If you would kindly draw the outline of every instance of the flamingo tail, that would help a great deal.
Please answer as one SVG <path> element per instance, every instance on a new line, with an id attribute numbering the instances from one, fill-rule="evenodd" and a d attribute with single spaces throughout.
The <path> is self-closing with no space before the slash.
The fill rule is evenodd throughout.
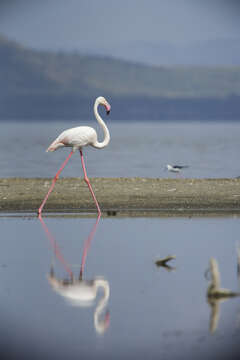
<path id="1" fill-rule="evenodd" d="M 53 141 L 47 149 L 46 152 L 51 152 L 55 151 L 59 148 L 65 146 L 64 144 L 57 139 L 54 141 Z"/>

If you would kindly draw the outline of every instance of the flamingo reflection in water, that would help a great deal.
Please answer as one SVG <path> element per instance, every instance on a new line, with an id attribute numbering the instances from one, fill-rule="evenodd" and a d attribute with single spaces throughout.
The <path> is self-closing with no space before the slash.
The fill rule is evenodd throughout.
<path id="1" fill-rule="evenodd" d="M 99 215 L 87 239 L 85 240 L 80 270 L 78 278 L 75 278 L 70 266 L 66 262 L 60 251 L 56 241 L 40 215 L 39 219 L 43 228 L 54 250 L 56 256 L 63 266 L 69 277 L 68 279 L 60 279 L 55 276 L 53 266 L 51 266 L 51 270 L 48 276 L 48 280 L 53 290 L 62 296 L 70 305 L 75 306 L 84 307 L 93 305 L 98 293 L 99 288 L 103 290 L 103 294 L 96 307 L 94 314 L 94 325 L 97 333 L 102 334 L 105 332 L 109 325 L 110 319 L 109 311 L 106 312 L 103 318 L 102 317 L 103 311 L 109 301 L 110 291 L 109 282 L 101 277 L 97 277 L 91 280 L 84 280 L 83 277 L 84 268 L 88 251 L 92 240 L 94 236 L 101 216 Z"/>

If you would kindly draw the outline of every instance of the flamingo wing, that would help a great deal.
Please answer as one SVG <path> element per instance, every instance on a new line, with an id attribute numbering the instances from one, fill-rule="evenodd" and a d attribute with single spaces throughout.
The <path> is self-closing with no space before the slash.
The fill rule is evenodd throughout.
<path id="1" fill-rule="evenodd" d="M 80 126 L 63 131 L 58 137 L 49 147 L 46 151 L 54 151 L 61 147 L 65 146 L 66 147 L 73 147 L 74 150 L 81 147 L 93 144 L 96 141 L 97 137 L 96 131 L 93 128 L 85 126 Z"/>

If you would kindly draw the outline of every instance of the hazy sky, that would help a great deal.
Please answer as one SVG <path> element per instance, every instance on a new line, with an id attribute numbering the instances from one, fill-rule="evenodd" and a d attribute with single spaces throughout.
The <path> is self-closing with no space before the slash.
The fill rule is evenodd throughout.
<path id="1" fill-rule="evenodd" d="M 169 41 L 175 44 L 197 40 L 202 40 L 220 38 L 238 38 L 240 34 L 240 1 L 236 0 L 103 0 L 0 0 L 0 33 L 29 46 L 37 48 L 80 50 L 85 48 L 94 50 L 103 47 L 109 49 L 116 46 L 137 41 L 141 41 L 157 43 L 161 41 Z"/>

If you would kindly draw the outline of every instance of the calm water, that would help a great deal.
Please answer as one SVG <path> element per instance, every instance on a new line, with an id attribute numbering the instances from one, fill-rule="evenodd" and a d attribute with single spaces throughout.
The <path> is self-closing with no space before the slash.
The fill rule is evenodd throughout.
<path id="1" fill-rule="evenodd" d="M 137 358 L 166 359 L 196 359 L 225 357 L 237 349 L 240 335 L 240 298 L 232 298 L 209 305 L 206 294 L 209 282 L 204 275 L 212 256 L 218 261 L 222 286 L 240 292 L 237 274 L 237 260 L 236 243 L 239 239 L 240 223 L 238 218 L 105 218 L 96 223 L 94 218 L 45 218 L 43 223 L 32 217 L 8 217 L 2 215 L 0 219 L 1 227 L 0 258 L 1 307 L 0 340 L 0 351 L 19 358 L 21 354 L 28 355 L 32 358 L 73 359 L 123 359 Z M 130 122 L 118 123 L 108 120 L 112 141 L 107 148 L 100 151 L 89 147 L 85 152 L 89 177 L 110 177 L 140 176 L 145 177 L 175 177 L 164 170 L 166 163 L 190 166 L 182 173 L 182 177 L 235 177 L 240 175 L 238 156 L 240 148 L 240 124 L 234 123 L 134 123 Z M 1 123 L 0 177 L 49 177 L 54 175 L 68 153 L 69 149 L 62 149 L 52 154 L 44 152 L 52 140 L 67 127 L 78 126 L 77 122 Z M 77 152 L 64 171 L 62 176 L 82 176 L 79 157 Z M 157 267 L 155 261 L 168 255 L 175 255 L 176 259 L 171 262 L 172 269 Z M 93 122 L 86 122 L 91 126 L 97 125 Z"/>
<path id="2" fill-rule="evenodd" d="M 183 123 L 131 122 L 115 123 L 109 118 L 107 122 L 111 133 L 111 141 L 108 147 L 100 151 L 89 147 L 85 152 L 89 177 L 127 177 L 131 176 L 150 177 L 174 177 L 176 174 L 170 174 L 163 169 L 166 164 L 188 165 L 190 167 L 182 173 L 183 177 L 201 178 L 206 177 L 233 177 L 240 176 L 240 168 L 238 158 L 240 150 L 240 124 L 227 122 L 223 123 Z M 54 153 L 45 153 L 45 149 L 59 133 L 67 128 L 87 124 L 96 128 L 96 122 L 92 120 L 84 123 L 70 122 L 55 122 L 23 123 L 1 122 L 0 141 L 1 145 L 0 160 L 0 177 L 53 177 L 70 150 L 62 149 Z M 79 156 L 76 154 L 61 176 L 82 176 Z"/>
<path id="3" fill-rule="evenodd" d="M 128 359 L 132 358 L 145 359 L 202 359 L 223 358 L 237 350 L 240 334 L 240 298 L 233 298 L 215 304 L 215 313 L 208 303 L 206 297 L 208 282 L 204 275 L 209 263 L 210 257 L 214 257 L 218 262 L 221 275 L 221 286 L 238 291 L 236 240 L 239 240 L 240 223 L 238 218 L 219 219 L 215 218 L 107 218 L 101 219 L 93 233 L 95 218 L 44 218 L 45 226 L 37 218 L 19 217 L 1 217 L 0 268 L 1 298 L 1 308 L 0 339 L 1 351 L 20 358 L 23 353 L 31 358 L 74 359 Z M 174 268 L 168 270 L 155 265 L 155 261 L 168 255 L 176 255 L 176 259 L 169 264 Z M 94 279 L 101 282 L 96 295 L 92 291 Z M 82 278 L 78 280 L 82 262 Z M 215 326 L 211 319 L 214 315 Z"/>

